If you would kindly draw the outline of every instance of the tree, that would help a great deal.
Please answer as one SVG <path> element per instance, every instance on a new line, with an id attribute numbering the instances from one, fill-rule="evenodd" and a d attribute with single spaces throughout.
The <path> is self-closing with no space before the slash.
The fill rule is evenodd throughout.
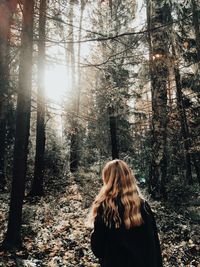
<path id="1" fill-rule="evenodd" d="M 109 110 L 110 124 L 110 129 L 111 143 L 112 155 L 112 159 L 120 158 L 119 157 L 118 145 L 117 136 L 117 119 L 115 113 L 114 115 L 114 110 L 111 106 L 108 110 Z"/>
<path id="2" fill-rule="evenodd" d="M 46 10 L 46 0 L 40 0 L 40 8 L 39 27 L 39 31 L 38 54 L 38 81 L 37 104 L 37 114 L 36 137 L 36 153 L 35 158 L 34 177 L 30 194 L 32 196 L 39 196 L 43 195 L 43 191 L 44 165 L 45 140 L 45 98 L 44 93 L 45 87 L 44 89 L 45 66 L 45 44 Z"/>
<path id="3" fill-rule="evenodd" d="M 192 5 L 193 19 L 193 24 L 195 32 L 196 40 L 197 59 L 199 66 L 199 70 L 200 68 L 200 25 L 199 27 L 200 21 L 199 14 L 200 10 L 198 5 L 196 0 L 191 0 Z"/>
<path id="4" fill-rule="evenodd" d="M 20 58 L 19 79 L 18 97 L 17 101 L 16 120 L 16 128 L 14 150 L 13 176 L 12 181 L 12 185 L 10 207 L 9 213 L 8 224 L 6 235 L 2 245 L 3 249 L 11 249 L 22 246 L 21 235 L 22 207 L 24 195 L 25 185 L 25 181 L 27 165 L 27 158 L 30 122 L 31 96 L 32 72 L 32 63 L 33 29 L 34 0 L 25 0 L 23 7 L 23 24 L 21 42 L 21 54 Z"/>
<path id="5" fill-rule="evenodd" d="M 189 182 L 189 185 L 192 181 L 192 177 L 191 160 L 190 152 L 189 150 L 191 146 L 190 142 L 190 138 L 188 124 L 187 120 L 186 113 L 184 106 L 182 91 L 181 79 L 180 74 L 179 67 L 178 63 L 175 63 L 174 66 L 174 72 L 176 87 L 177 104 L 179 115 L 181 126 L 181 133 L 184 145 L 185 152 L 184 150 L 185 157 L 186 175 L 185 180 Z M 175 45 L 173 41 L 172 43 L 172 54 L 174 59 L 178 58 L 177 57 L 177 55 Z"/>
<path id="6" fill-rule="evenodd" d="M 87 4 L 88 0 L 80 0 L 80 15 L 79 26 L 78 43 L 79 41 L 78 48 L 78 73 L 77 90 L 77 115 L 79 114 L 80 104 L 81 86 L 81 73 L 82 75 L 81 68 L 81 64 L 80 66 L 81 60 L 81 42 L 82 32 L 83 16 L 86 4 Z"/>
<path id="7" fill-rule="evenodd" d="M 197 63 L 198 65 L 197 75 L 198 85 L 199 86 L 200 68 L 200 14 L 200 8 L 197 0 L 193 0 L 190 2 L 192 2 L 193 20 L 193 24 L 195 33 L 196 41 Z M 197 153 L 193 154 L 193 159 L 197 175 L 197 177 L 200 184 L 200 169 L 199 165 L 200 161 L 200 152 L 198 151 Z"/>
<path id="8" fill-rule="evenodd" d="M 185 181 L 190 184 L 194 182 L 194 178 L 192 164 L 193 163 L 196 172 L 197 178 L 200 182 L 200 175 L 199 158 L 198 147 L 194 150 L 194 140 L 193 135 L 196 135 L 197 128 L 196 130 L 194 126 L 198 123 L 196 118 L 193 117 L 195 116 L 196 104 L 192 100 L 193 96 L 199 98 L 198 90 L 199 84 L 198 72 L 199 68 L 200 52 L 199 46 L 200 40 L 198 20 L 199 20 L 198 15 L 199 14 L 198 7 L 195 0 L 194 0 L 184 8 L 184 14 L 178 18 L 182 19 L 188 15 L 192 11 L 192 17 L 185 22 L 180 21 L 180 35 L 179 35 L 173 31 L 172 37 L 176 35 L 176 40 L 172 40 L 172 53 L 176 63 L 174 65 L 174 71 L 176 84 L 177 98 L 177 105 L 179 113 L 179 117 L 181 125 L 181 133 L 184 146 L 183 154 L 185 154 L 186 177 Z M 194 66 L 194 69 L 190 68 L 189 72 L 181 74 L 177 63 L 181 55 L 189 66 Z M 192 92 L 188 96 L 184 93 L 184 89 L 186 92 L 189 88 Z M 191 28 L 195 34 L 196 40 L 193 37 L 193 33 L 191 36 Z M 183 44 L 179 42 L 183 39 Z M 190 104 L 186 104 L 189 100 Z M 195 50 L 193 49 L 195 46 Z"/>
<path id="9" fill-rule="evenodd" d="M 117 158 L 132 157 L 133 153 L 132 136 L 130 118 L 130 109 L 129 102 L 131 98 L 130 88 L 132 84 L 129 77 L 132 72 L 134 54 L 133 52 L 138 39 L 133 36 L 127 36 L 127 38 L 118 38 L 115 40 L 111 40 L 103 41 L 95 46 L 94 55 L 92 55 L 93 61 L 94 59 L 98 62 L 90 67 L 95 66 L 98 74 L 96 77 L 96 84 L 92 87 L 91 92 L 94 101 L 91 115 L 94 111 L 96 115 L 96 123 L 91 121 L 90 124 L 91 129 L 96 129 L 88 135 L 90 142 L 92 133 L 96 141 L 96 146 L 99 150 L 99 154 L 104 158 L 108 157 Z M 111 1 L 108 3 L 107 1 L 102 3 L 99 2 L 94 12 L 93 26 L 95 30 L 98 29 L 99 34 L 103 36 L 105 32 L 109 35 L 117 35 L 122 31 L 123 27 L 129 27 L 129 23 L 133 20 L 135 8 L 135 1 L 126 1 L 125 4 L 120 1 Z M 96 126 L 91 127 L 91 123 Z"/>
<path id="10" fill-rule="evenodd" d="M 5 157 L 6 137 L 6 127 L 8 100 L 9 75 L 8 62 L 9 39 L 9 36 L 12 16 L 15 11 L 17 4 L 17 0 L 5 0 L 0 3 L 0 190 L 3 190 L 5 185 L 5 170 L 4 161 Z"/>
<path id="11" fill-rule="evenodd" d="M 68 59 L 68 63 L 71 64 L 71 81 L 72 98 L 72 110 L 76 116 L 78 112 L 79 108 L 79 97 L 77 93 L 76 81 L 75 76 L 75 54 L 73 41 L 74 39 L 73 21 L 74 13 L 74 7 L 75 1 L 71 0 L 70 0 L 69 21 L 69 34 L 71 43 L 69 43 L 68 48 L 68 53 L 69 57 Z M 77 171 L 78 167 L 78 124 L 77 117 L 74 117 L 71 121 L 70 138 L 71 142 L 70 149 L 70 170 L 72 173 Z"/>
<path id="12" fill-rule="evenodd" d="M 160 197 L 165 195 L 165 187 L 167 176 L 167 106 L 167 89 L 168 69 L 169 39 L 165 24 L 170 22 L 170 12 L 169 6 L 161 1 L 153 1 L 149 0 L 147 3 L 147 19 L 149 36 L 148 36 L 150 56 L 150 77 L 151 81 L 152 103 L 152 143 L 151 162 L 149 180 L 149 188 L 153 197 Z M 157 27 L 162 27 L 158 30 L 152 30 Z"/>

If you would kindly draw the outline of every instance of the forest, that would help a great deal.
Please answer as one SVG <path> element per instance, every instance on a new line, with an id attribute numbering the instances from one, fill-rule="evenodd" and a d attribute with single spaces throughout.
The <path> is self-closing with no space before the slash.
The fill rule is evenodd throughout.
<path id="1" fill-rule="evenodd" d="M 155 212 L 165 267 L 200 267 L 200 186 L 200 0 L 0 0 L 0 250 L 0 267 L 34 267 L 38 266 L 61 267 L 99 267 L 98 261 L 90 250 L 90 230 L 84 224 L 93 200 L 102 185 L 101 172 L 104 165 L 109 160 L 118 158 L 124 160 L 132 168 L 139 185 Z"/>

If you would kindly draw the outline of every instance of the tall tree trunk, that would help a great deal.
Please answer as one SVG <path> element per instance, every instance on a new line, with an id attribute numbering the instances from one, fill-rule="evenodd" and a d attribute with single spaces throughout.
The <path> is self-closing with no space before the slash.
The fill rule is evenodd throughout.
<path id="1" fill-rule="evenodd" d="M 8 44 L 9 22 L 10 17 L 9 12 L 7 0 L 0 4 L 0 190 L 4 190 L 5 183 L 4 162 L 5 150 L 6 128 L 6 120 L 7 100 L 6 102 L 7 97 L 8 87 L 8 81 L 7 56 Z"/>
<path id="2" fill-rule="evenodd" d="M 184 149 L 186 169 L 186 178 L 185 176 L 186 182 L 187 180 L 190 185 L 192 182 L 192 175 L 191 162 L 191 158 L 189 150 L 191 146 L 190 142 L 190 138 L 187 120 L 186 113 L 184 106 L 183 101 L 182 89 L 180 76 L 179 67 L 177 64 L 174 64 L 174 71 L 176 86 L 177 105 L 180 119 L 181 127 L 181 134 L 183 139 Z M 176 51 L 173 43 L 172 45 L 172 53 L 174 57 L 175 59 L 176 57 Z"/>
<path id="3" fill-rule="evenodd" d="M 196 40 L 197 56 L 198 64 L 197 79 L 200 79 L 200 14 L 200 6 L 198 2 L 200 2 L 197 0 L 191 0 L 192 4 L 193 20 L 193 24 L 195 32 Z M 200 152 L 198 151 L 194 154 L 192 154 L 193 161 L 199 183 L 200 183 L 200 165 L 199 167 L 200 161 Z"/>
<path id="4" fill-rule="evenodd" d="M 117 138 L 117 121 L 116 117 L 114 113 L 114 108 L 112 107 L 110 107 L 108 111 L 110 120 L 110 126 L 111 142 L 112 155 L 112 159 L 120 158 L 119 157 L 119 152 Z"/>
<path id="5" fill-rule="evenodd" d="M 193 21 L 193 25 L 195 30 L 196 41 L 197 55 L 199 70 L 200 68 L 200 20 L 199 16 L 200 8 L 199 4 L 197 4 L 197 1 L 199 0 L 193 0 L 191 1 L 192 3 Z M 200 70 L 199 71 L 200 73 Z"/>
<path id="6" fill-rule="evenodd" d="M 70 171 L 73 173 L 77 171 L 78 167 L 78 153 L 77 149 L 78 145 L 78 139 L 77 141 L 78 135 L 78 131 L 77 127 L 76 122 L 73 122 L 74 126 L 75 127 L 71 128 L 71 137 L 70 154 Z"/>
<path id="7" fill-rule="evenodd" d="M 73 92 L 74 94 L 75 88 L 75 60 L 74 43 L 73 45 L 74 37 L 73 19 L 74 17 L 74 0 L 70 0 L 69 20 L 69 32 L 68 30 L 69 41 L 70 41 L 68 45 L 68 63 L 70 66 L 71 84 L 71 88 L 70 88 Z M 73 100 L 74 102 L 74 99 Z"/>
<path id="8" fill-rule="evenodd" d="M 21 52 L 19 74 L 19 83 L 17 104 L 16 115 L 16 127 L 15 140 L 14 151 L 13 174 L 11 196 L 10 208 L 9 213 L 8 226 L 5 238 L 2 245 L 3 249 L 13 249 L 22 246 L 21 235 L 22 209 L 25 187 L 25 181 L 27 166 L 28 141 L 29 137 L 30 121 L 31 99 L 32 68 L 32 57 L 33 35 L 33 22 L 34 4 L 34 0 L 24 0 L 23 13 L 23 24 L 21 46 Z"/>
<path id="9" fill-rule="evenodd" d="M 69 62 L 67 63 L 71 64 L 71 75 L 72 83 L 71 81 L 72 99 L 72 111 L 73 109 L 75 116 L 77 113 L 77 109 L 78 111 L 77 104 L 77 91 L 75 77 L 75 57 L 73 41 L 74 37 L 73 25 L 73 21 L 74 11 L 73 12 L 74 6 L 74 1 L 70 0 L 69 24 L 70 25 L 69 34 L 71 43 L 70 43 L 68 47 L 69 55 Z M 71 136 L 70 155 L 70 171 L 72 172 L 76 172 L 78 168 L 78 124 L 77 117 L 72 118 L 71 132 Z"/>
<path id="10" fill-rule="evenodd" d="M 152 90 L 152 144 L 151 161 L 149 182 L 149 186 L 150 192 L 154 198 L 158 198 L 165 195 L 165 187 L 167 176 L 167 114 L 168 116 L 167 107 L 167 90 L 168 68 L 167 59 L 168 61 L 168 38 L 166 28 L 162 28 L 161 30 L 154 31 L 150 30 L 156 27 L 162 26 L 169 20 L 168 13 L 168 6 L 157 0 L 155 1 L 148 0 L 147 11 L 149 38 L 150 62 L 151 92 Z"/>
<path id="11" fill-rule="evenodd" d="M 77 118 L 74 118 L 72 124 L 71 138 L 70 155 L 70 171 L 72 172 L 76 172 L 78 168 L 78 163 L 79 159 L 78 155 L 79 141 L 79 132 L 78 127 L 79 129 L 78 121 L 78 117 L 80 108 L 81 83 L 81 69 L 80 65 L 81 57 L 80 58 L 81 52 L 81 41 L 80 43 L 82 31 L 83 14 L 85 6 L 87 2 L 87 0 L 81 0 L 81 5 L 79 27 L 79 33 L 78 38 L 79 42 L 78 47 L 78 70 L 77 68 L 78 73 L 77 78 L 78 76 L 77 84 L 75 84 L 74 71 L 75 73 L 75 67 L 72 68 L 72 82 L 74 91 L 73 100 L 73 107 L 74 111 L 77 116 Z M 71 64 L 75 64 L 74 55 L 74 51 L 73 44 L 71 44 L 70 49 L 69 49 L 72 56 L 71 57 Z M 73 21 L 73 8 L 70 13 L 70 22 L 72 25 Z M 73 27 L 71 30 L 72 39 L 73 41 Z M 71 4 L 71 9 L 72 7 L 72 2 Z"/>
<path id="12" fill-rule="evenodd" d="M 76 107 L 77 115 L 79 114 L 80 104 L 81 85 L 81 69 L 80 65 L 81 59 L 81 43 L 82 29 L 83 15 L 86 3 L 87 3 L 87 0 L 81 0 L 80 20 L 79 21 L 79 28 L 78 43 L 79 41 L 78 48 L 78 73 L 77 90 L 77 103 Z"/>
<path id="13" fill-rule="evenodd" d="M 0 191 L 4 190 L 5 184 L 5 166 L 4 166 L 6 139 L 6 122 L 8 103 L 8 94 L 9 80 L 8 57 L 8 50 L 9 36 L 12 16 L 15 10 L 17 5 L 16 0 L 5 0 L 0 2 Z"/>
<path id="14" fill-rule="evenodd" d="M 45 75 L 45 38 L 46 16 L 45 14 L 46 10 L 46 0 L 40 0 L 40 7 L 39 28 L 39 32 L 38 55 L 38 81 L 37 104 L 37 115 L 36 138 L 36 151 L 35 160 L 34 177 L 30 194 L 28 195 L 35 196 L 41 196 L 44 192 L 43 188 L 44 170 L 44 163 L 45 141 L 45 97 L 44 93 L 45 89 L 44 79 Z"/>

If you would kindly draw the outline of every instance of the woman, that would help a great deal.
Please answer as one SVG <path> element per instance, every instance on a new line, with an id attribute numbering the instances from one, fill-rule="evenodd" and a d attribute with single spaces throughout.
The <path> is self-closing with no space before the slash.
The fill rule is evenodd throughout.
<path id="1" fill-rule="evenodd" d="M 124 161 L 116 159 L 107 163 L 102 172 L 103 185 L 93 204 L 91 212 L 90 218 L 94 225 L 94 230 L 91 236 L 91 247 L 93 252 L 100 262 L 101 267 L 162 267 L 162 259 L 156 225 L 154 217 L 149 205 L 141 196 L 139 189 L 137 186 L 136 181 L 128 166 Z"/>

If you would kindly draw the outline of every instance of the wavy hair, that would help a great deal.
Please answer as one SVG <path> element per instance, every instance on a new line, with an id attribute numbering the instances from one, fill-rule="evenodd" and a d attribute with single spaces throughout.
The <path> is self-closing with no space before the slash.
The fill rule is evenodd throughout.
<path id="1" fill-rule="evenodd" d="M 140 211 L 140 207 L 142 199 L 142 196 L 138 187 L 136 183 L 136 180 L 129 167 L 124 161 L 116 159 L 111 161 L 107 163 L 103 169 L 102 173 L 103 185 L 92 206 L 90 217 L 90 221 L 93 223 L 101 208 L 104 222 L 110 228 L 114 221 L 115 228 L 119 228 L 123 221 L 126 229 L 141 225 L 143 222 L 142 217 Z M 118 199 L 119 199 L 124 208 L 123 218 L 121 218 L 119 211 L 119 203 Z"/>

